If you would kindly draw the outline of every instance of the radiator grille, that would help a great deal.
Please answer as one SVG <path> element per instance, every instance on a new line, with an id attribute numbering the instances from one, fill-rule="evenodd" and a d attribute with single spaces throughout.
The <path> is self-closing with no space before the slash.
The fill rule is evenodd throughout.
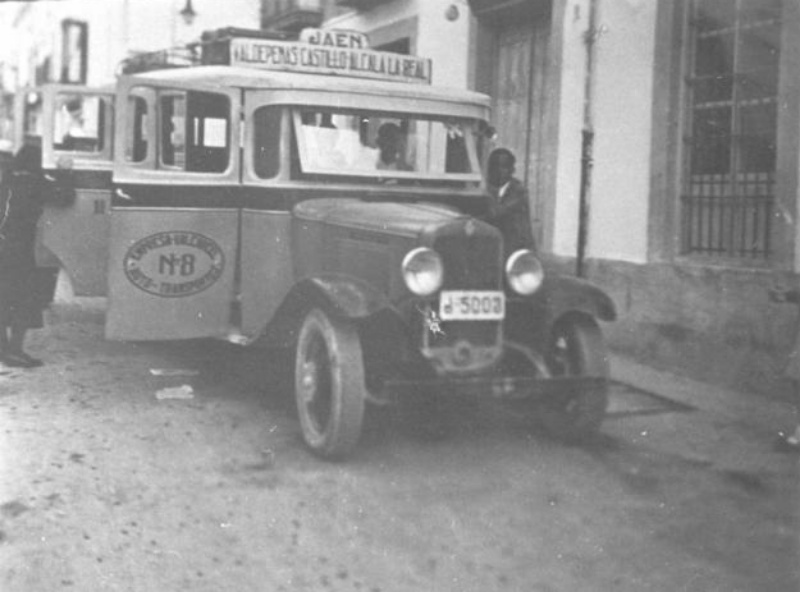
<path id="1" fill-rule="evenodd" d="M 501 245 L 499 240 L 493 235 L 474 236 L 458 235 L 450 235 L 437 238 L 433 247 L 442 257 L 445 269 L 443 289 L 464 290 L 483 290 L 502 289 Z"/>
<path id="2" fill-rule="evenodd" d="M 442 236 L 435 241 L 434 248 L 441 256 L 444 264 L 445 272 L 442 290 L 503 290 L 501 257 L 501 244 L 499 238 L 493 235 L 478 235 L 468 236 L 463 234 Z M 426 341 L 426 349 L 451 348 L 456 345 L 465 343 L 477 347 L 491 347 L 500 344 L 502 322 L 481 320 L 482 321 L 448 321 L 441 324 L 443 335 L 435 335 L 428 331 Z M 438 312 L 438 300 L 432 304 Z"/>

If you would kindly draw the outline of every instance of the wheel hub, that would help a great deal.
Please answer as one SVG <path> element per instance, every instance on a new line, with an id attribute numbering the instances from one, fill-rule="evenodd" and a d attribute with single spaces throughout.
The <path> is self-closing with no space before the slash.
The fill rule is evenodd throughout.
<path id="1" fill-rule="evenodd" d="M 303 363 L 302 367 L 300 381 L 300 385 L 302 389 L 303 399 L 305 403 L 309 403 L 313 401 L 315 393 L 317 389 L 317 369 L 316 364 L 312 361 Z"/>

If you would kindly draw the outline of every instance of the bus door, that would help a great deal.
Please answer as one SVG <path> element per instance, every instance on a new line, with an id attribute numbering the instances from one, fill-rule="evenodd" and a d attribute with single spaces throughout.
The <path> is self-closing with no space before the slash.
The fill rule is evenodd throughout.
<path id="1" fill-rule="evenodd" d="M 289 108 L 282 104 L 270 104 L 271 91 L 248 91 L 245 95 L 245 121 L 243 159 L 243 192 L 245 205 L 241 213 L 241 269 L 240 292 L 241 332 L 247 341 L 259 336 L 292 287 L 294 280 L 290 248 L 291 240 L 291 203 L 285 197 L 286 182 L 290 180 L 290 161 L 291 129 L 289 125 Z"/>
<path id="2" fill-rule="evenodd" d="M 61 267 L 69 278 L 74 294 L 81 296 L 104 296 L 106 292 L 106 275 L 108 244 L 114 116 L 114 95 L 112 89 L 98 89 L 61 85 L 49 85 L 42 88 L 44 108 L 42 142 L 44 170 L 59 179 L 67 178 L 74 189 L 74 199 L 67 203 L 54 203 L 47 205 L 39 223 L 37 263 L 45 267 Z"/>
<path id="3" fill-rule="evenodd" d="M 239 98 L 234 90 L 205 91 L 137 83 L 134 77 L 121 80 L 118 98 L 116 153 L 112 202 L 108 274 L 109 292 L 105 332 L 108 339 L 139 340 L 161 340 L 227 336 L 231 331 L 235 303 L 240 223 L 238 202 L 239 178 Z"/>

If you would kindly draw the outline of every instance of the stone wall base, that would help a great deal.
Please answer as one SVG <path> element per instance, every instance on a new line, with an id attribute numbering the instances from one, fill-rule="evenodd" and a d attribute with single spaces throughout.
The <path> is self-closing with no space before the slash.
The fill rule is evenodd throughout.
<path id="1" fill-rule="evenodd" d="M 768 270 L 714 268 L 687 264 L 659 263 L 645 265 L 605 260 L 589 260 L 586 265 L 586 277 L 607 291 L 617 306 L 619 320 L 603 327 L 611 349 L 647 365 L 680 373 L 688 377 L 741 391 L 787 399 L 798 397 L 792 382 L 783 375 L 787 359 L 794 346 L 799 322 L 798 305 L 770 302 L 768 289 L 776 284 L 797 288 L 798 278 Z M 545 257 L 549 265 L 565 273 L 574 274 L 574 260 Z"/>

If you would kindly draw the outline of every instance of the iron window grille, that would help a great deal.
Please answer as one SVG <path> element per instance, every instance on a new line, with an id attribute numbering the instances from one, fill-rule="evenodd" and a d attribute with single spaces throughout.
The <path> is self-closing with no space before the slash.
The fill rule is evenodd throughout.
<path id="1" fill-rule="evenodd" d="M 683 254 L 733 259 L 769 259 L 773 249 L 771 240 L 775 185 L 777 118 L 781 22 L 781 0 L 694 0 L 691 13 L 687 87 L 687 128 L 681 206 L 681 250 Z"/>

